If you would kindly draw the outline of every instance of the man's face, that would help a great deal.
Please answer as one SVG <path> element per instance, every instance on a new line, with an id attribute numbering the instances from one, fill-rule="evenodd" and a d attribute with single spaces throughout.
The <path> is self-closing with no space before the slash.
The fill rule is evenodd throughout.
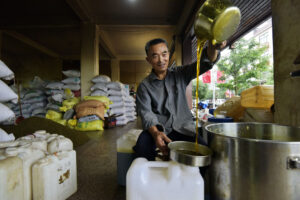
<path id="1" fill-rule="evenodd" d="M 150 46 L 146 60 L 151 64 L 155 72 L 161 73 L 166 71 L 168 67 L 169 61 L 169 52 L 167 47 L 165 43 L 161 43 L 154 45 Z"/>

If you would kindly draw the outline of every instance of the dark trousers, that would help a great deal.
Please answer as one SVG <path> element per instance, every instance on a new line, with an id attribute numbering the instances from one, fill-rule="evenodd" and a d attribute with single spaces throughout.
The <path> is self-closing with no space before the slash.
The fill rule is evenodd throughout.
<path id="1" fill-rule="evenodd" d="M 133 148 L 134 152 L 135 150 L 136 157 L 143 157 L 150 161 L 154 161 L 157 153 L 155 150 L 156 148 L 155 142 L 151 134 L 147 131 L 143 131 L 140 135 L 135 146 Z M 167 135 L 172 141 L 184 141 L 195 142 L 195 137 L 187 136 L 179 133 L 175 131 L 173 131 Z M 202 139 L 202 138 L 199 137 L 198 140 L 199 144 L 203 144 L 206 145 Z"/>

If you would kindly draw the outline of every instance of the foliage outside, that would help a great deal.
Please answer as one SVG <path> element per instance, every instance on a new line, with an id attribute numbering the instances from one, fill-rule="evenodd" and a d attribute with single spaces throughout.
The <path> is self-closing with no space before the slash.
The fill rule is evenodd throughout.
<path id="1" fill-rule="evenodd" d="M 212 98 L 212 92 L 208 89 L 208 85 L 203 83 L 200 78 L 199 76 L 199 83 L 198 92 L 198 96 L 199 100 L 204 100 L 210 98 L 210 95 Z M 195 99 L 196 95 L 196 80 L 195 78 L 192 82 L 192 95 Z M 211 96 L 210 94 L 211 92 Z"/>
<path id="2" fill-rule="evenodd" d="M 237 95 L 238 95 L 244 90 L 256 85 L 259 85 L 263 83 L 269 84 L 273 84 L 273 71 L 269 63 L 269 56 L 265 54 L 267 48 L 266 46 L 262 47 L 254 40 L 247 41 L 242 39 L 234 44 L 234 48 L 231 50 L 230 55 L 226 57 L 222 57 L 217 64 L 220 71 L 223 71 L 223 75 L 219 80 L 226 80 L 226 83 L 221 83 L 216 86 L 222 89 L 228 89 L 232 91 Z"/>

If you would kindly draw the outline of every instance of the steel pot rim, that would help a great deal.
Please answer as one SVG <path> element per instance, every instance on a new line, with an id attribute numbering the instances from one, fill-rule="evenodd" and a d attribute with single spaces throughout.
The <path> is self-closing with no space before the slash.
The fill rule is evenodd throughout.
<path id="1" fill-rule="evenodd" d="M 275 123 L 270 123 L 252 122 L 232 122 L 230 123 L 221 123 L 211 124 L 207 125 L 204 127 L 208 134 L 216 135 L 220 137 L 226 138 L 234 140 L 238 140 L 250 142 L 259 143 L 278 144 L 293 144 L 298 145 L 300 144 L 300 140 L 298 141 L 286 141 L 272 140 L 262 139 L 246 138 L 235 136 L 231 136 L 218 133 L 217 133 L 207 129 L 210 127 L 216 126 L 220 126 L 224 124 L 229 125 L 261 125 L 276 126 L 288 128 L 299 129 L 300 132 L 300 128 L 298 127 L 283 125 L 282 125 Z"/>

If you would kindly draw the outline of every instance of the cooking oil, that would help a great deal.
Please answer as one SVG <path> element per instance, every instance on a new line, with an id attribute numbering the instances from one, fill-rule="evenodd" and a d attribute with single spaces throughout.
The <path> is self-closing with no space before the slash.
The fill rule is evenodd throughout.
<path id="1" fill-rule="evenodd" d="M 196 146 L 196 153 L 198 150 L 198 134 L 199 136 L 198 129 L 199 118 L 198 115 L 198 98 L 199 94 L 198 93 L 199 83 L 200 67 L 200 60 L 202 53 L 202 51 L 206 41 L 206 39 L 198 39 L 197 42 L 197 66 L 196 83 L 196 142 L 195 140 Z"/>
<path id="2" fill-rule="evenodd" d="M 194 26 L 194 30 L 197 37 L 197 66 L 196 97 L 196 134 L 195 149 L 198 153 L 198 126 L 199 121 L 198 114 L 198 89 L 199 85 L 200 65 L 200 60 L 203 48 L 207 40 L 211 40 L 213 45 L 220 43 L 228 39 L 237 29 L 239 25 L 241 16 L 240 11 L 237 7 L 232 6 L 231 0 L 207 0 L 200 8 L 196 15 Z"/>

